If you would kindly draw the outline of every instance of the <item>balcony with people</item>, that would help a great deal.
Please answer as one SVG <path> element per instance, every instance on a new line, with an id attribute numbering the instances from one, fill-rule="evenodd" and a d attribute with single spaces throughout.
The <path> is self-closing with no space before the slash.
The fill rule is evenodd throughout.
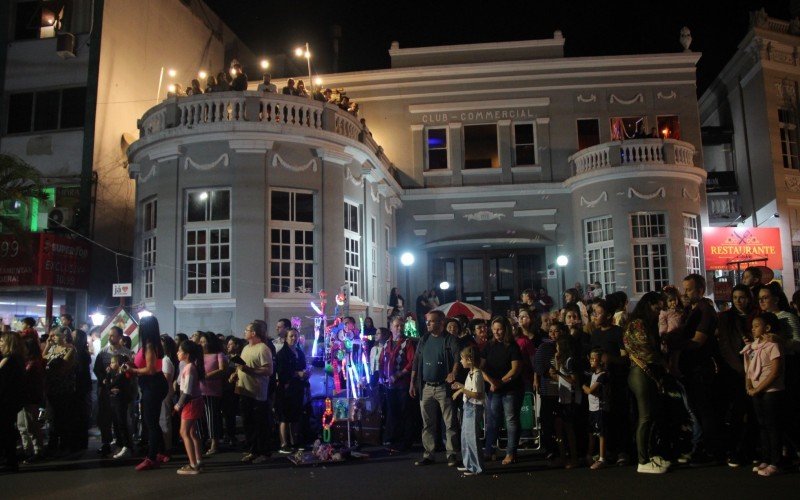
<path id="1" fill-rule="evenodd" d="M 673 139 L 651 138 L 638 138 L 624 141 L 612 141 L 595 145 L 581 150 L 569 157 L 573 177 L 578 176 L 590 176 L 616 167 L 666 167 L 680 169 L 695 169 L 702 170 L 694 164 L 695 146 L 689 142 Z"/>

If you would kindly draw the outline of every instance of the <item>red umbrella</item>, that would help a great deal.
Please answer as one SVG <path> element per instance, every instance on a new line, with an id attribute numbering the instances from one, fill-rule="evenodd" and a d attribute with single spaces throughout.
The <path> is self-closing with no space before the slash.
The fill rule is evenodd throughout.
<path id="1" fill-rule="evenodd" d="M 490 313 L 470 304 L 464 303 L 460 301 L 443 304 L 433 310 L 443 311 L 447 317 L 454 317 L 459 315 L 463 315 L 470 319 L 476 318 L 490 320 Z"/>

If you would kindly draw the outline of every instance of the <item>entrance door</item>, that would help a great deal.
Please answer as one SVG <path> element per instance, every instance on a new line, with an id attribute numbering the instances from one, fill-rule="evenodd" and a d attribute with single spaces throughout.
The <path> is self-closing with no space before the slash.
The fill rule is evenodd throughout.
<path id="1" fill-rule="evenodd" d="M 488 259 L 489 269 L 488 271 L 490 299 L 490 308 L 493 315 L 507 314 L 509 310 L 513 309 L 516 302 L 515 285 L 514 260 L 510 255 L 506 257 L 493 257 Z"/>
<path id="2" fill-rule="evenodd" d="M 484 300 L 485 296 L 485 284 L 484 257 L 476 258 L 461 258 L 461 300 L 481 308 L 485 308 Z"/>

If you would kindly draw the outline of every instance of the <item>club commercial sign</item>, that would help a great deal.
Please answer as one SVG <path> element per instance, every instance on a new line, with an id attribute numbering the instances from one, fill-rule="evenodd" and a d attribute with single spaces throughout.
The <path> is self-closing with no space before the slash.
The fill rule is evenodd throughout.
<path id="1" fill-rule="evenodd" d="M 779 228 L 744 228 L 722 227 L 703 228 L 703 245 L 707 270 L 726 270 L 749 267 L 749 265 L 765 265 L 774 270 L 782 270 L 783 265 L 781 252 L 780 233 Z"/>
<path id="2" fill-rule="evenodd" d="M 537 118 L 532 109 L 522 108 L 518 109 L 488 110 L 473 110 L 453 112 L 445 112 L 427 113 L 422 115 L 422 122 L 426 124 L 432 124 L 452 122 L 494 121 L 499 120 L 532 120 Z"/>

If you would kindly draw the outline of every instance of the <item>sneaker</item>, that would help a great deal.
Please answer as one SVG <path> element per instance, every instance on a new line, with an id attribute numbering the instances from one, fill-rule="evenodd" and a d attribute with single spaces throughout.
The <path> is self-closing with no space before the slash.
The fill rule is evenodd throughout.
<path id="1" fill-rule="evenodd" d="M 667 468 L 671 467 L 672 463 L 668 460 L 660 456 L 654 456 L 650 458 L 652 462 L 661 467 Z"/>
<path id="2" fill-rule="evenodd" d="M 606 464 L 605 460 L 598 460 L 593 463 L 590 467 L 591 470 L 596 470 L 604 468 L 608 464 Z"/>
<path id="3" fill-rule="evenodd" d="M 130 449 L 126 447 L 122 447 L 118 452 L 113 455 L 113 459 L 118 459 L 130 457 L 132 453 Z"/>
<path id="4" fill-rule="evenodd" d="M 448 467 L 456 467 L 458 464 L 458 462 L 455 456 L 450 456 L 449 458 L 448 456 L 448 461 L 447 463 Z"/>
<path id="5" fill-rule="evenodd" d="M 186 465 L 184 466 L 183 466 L 177 470 L 177 474 L 182 475 L 196 475 L 200 473 L 200 472 L 199 468 L 195 467 L 190 466 L 192 465 Z"/>
<path id="6" fill-rule="evenodd" d="M 433 459 L 428 458 L 424 458 L 422 459 L 414 462 L 415 467 L 416 466 L 426 466 L 431 465 L 435 463 Z"/>
<path id="7" fill-rule="evenodd" d="M 255 464 L 259 464 L 263 463 L 267 461 L 269 457 L 265 455 L 258 455 L 253 459 L 251 463 Z"/>
<path id="8" fill-rule="evenodd" d="M 627 466 L 630 460 L 628 454 L 623 452 L 624 453 L 619 453 L 617 458 L 616 465 L 619 466 Z"/>
<path id="9" fill-rule="evenodd" d="M 287 446 L 283 446 L 285 447 L 281 447 L 279 451 L 280 454 L 289 454 L 293 453 L 293 449 Z"/>
<path id="10" fill-rule="evenodd" d="M 468 469 L 462 465 L 456 468 L 457 471 L 462 472 L 467 471 Z"/>
<path id="11" fill-rule="evenodd" d="M 252 453 L 246 453 L 241 460 L 241 462 L 246 463 L 250 463 L 254 461 L 257 457 L 258 456 Z"/>
<path id="12" fill-rule="evenodd" d="M 214 449 L 209 449 L 203 456 L 207 458 L 210 457 L 215 456 L 213 455 L 217 454 L 218 450 Z"/>
<path id="13" fill-rule="evenodd" d="M 737 468 L 741 466 L 743 462 L 743 461 L 737 458 L 732 457 L 727 460 L 727 465 L 732 468 Z"/>
<path id="14" fill-rule="evenodd" d="M 768 465 L 768 466 L 758 471 L 758 475 L 760 476 L 767 477 L 779 474 L 781 472 L 780 471 L 777 466 L 773 465 Z"/>
<path id="15" fill-rule="evenodd" d="M 652 461 L 644 464 L 639 464 L 637 468 L 637 473 L 658 474 L 662 474 L 667 472 L 667 469 L 658 465 Z"/>
<path id="16" fill-rule="evenodd" d="M 466 471 L 462 474 L 465 476 L 476 476 L 482 474 L 478 472 Z"/>
<path id="17" fill-rule="evenodd" d="M 768 464 L 763 462 L 757 465 L 756 465 L 752 468 L 752 472 L 757 473 L 766 468 L 770 465 Z"/>
<path id="18" fill-rule="evenodd" d="M 166 463 L 170 461 L 171 457 L 167 455 L 159 453 L 158 453 L 156 457 L 156 461 L 159 463 Z"/>
<path id="19" fill-rule="evenodd" d="M 680 464 L 685 464 L 689 463 L 692 459 L 692 453 L 683 453 L 678 457 L 677 462 Z"/>
<path id="20" fill-rule="evenodd" d="M 149 458 L 145 458 L 142 462 L 137 465 L 135 469 L 138 471 L 142 471 L 154 469 L 159 468 L 158 462 L 150 460 Z"/>

